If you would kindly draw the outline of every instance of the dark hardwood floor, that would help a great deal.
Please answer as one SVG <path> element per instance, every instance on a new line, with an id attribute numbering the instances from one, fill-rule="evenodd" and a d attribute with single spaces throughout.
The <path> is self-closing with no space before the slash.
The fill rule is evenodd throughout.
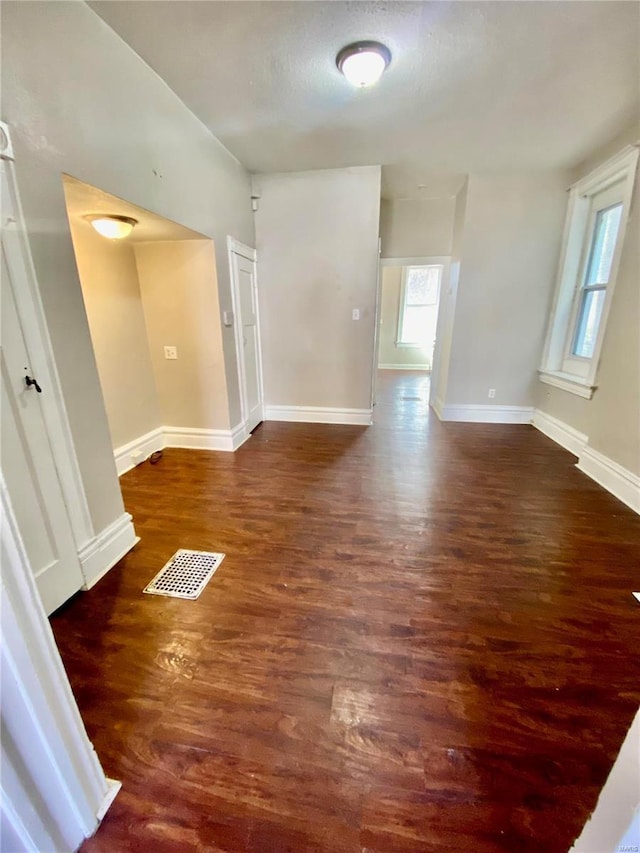
<path id="1" fill-rule="evenodd" d="M 124 787 L 86 851 L 247 851 L 265 853 L 566 853 L 591 812 L 640 701 L 640 617 L 630 591 L 638 586 L 640 519 L 574 467 L 575 459 L 530 426 L 442 424 L 427 408 L 428 379 L 419 373 L 382 373 L 375 423 L 371 428 L 265 423 L 236 454 L 170 450 L 156 467 L 145 464 L 122 478 L 124 499 L 143 541 L 90 592 L 78 595 L 52 618 L 53 628 L 91 739 L 109 776 L 122 780 Z M 199 600 L 193 602 L 143 595 L 141 589 L 179 547 L 225 551 L 227 557 Z"/>

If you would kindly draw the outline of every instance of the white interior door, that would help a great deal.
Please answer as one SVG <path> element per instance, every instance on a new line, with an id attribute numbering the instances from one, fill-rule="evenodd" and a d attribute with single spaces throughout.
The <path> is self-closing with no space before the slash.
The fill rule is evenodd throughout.
<path id="1" fill-rule="evenodd" d="M 231 253 L 236 331 L 236 341 L 238 354 L 242 415 L 247 432 L 251 432 L 263 419 L 263 399 L 257 285 L 255 260 L 238 253 L 232 249 Z"/>
<path id="2" fill-rule="evenodd" d="M 46 612 L 48 615 L 82 587 L 84 581 L 69 519 L 41 407 L 39 386 L 28 383 L 34 376 L 14 296 L 13 287 L 3 245 L 1 264 L 0 333 L 1 389 L 1 465 L 14 508 L 17 522 Z M 41 393 L 46 394 L 48 389 L 43 387 Z"/>

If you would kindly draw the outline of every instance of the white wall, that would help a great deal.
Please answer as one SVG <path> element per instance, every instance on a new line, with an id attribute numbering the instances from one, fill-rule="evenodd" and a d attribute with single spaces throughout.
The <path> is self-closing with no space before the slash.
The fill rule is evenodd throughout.
<path id="1" fill-rule="evenodd" d="M 147 339 L 147 334 L 133 246 L 130 242 L 108 240 L 98 235 L 87 221 L 70 221 L 75 254 L 111 436 L 112 447 L 117 448 L 162 425 Z"/>
<path id="2" fill-rule="evenodd" d="M 567 172 L 492 176 L 471 175 L 468 181 L 463 227 L 456 261 L 457 293 L 446 397 L 446 404 L 532 406 L 537 385 L 537 375 L 560 248 L 566 202 Z M 488 400 L 488 388 L 496 388 L 495 400 Z"/>
<path id="3" fill-rule="evenodd" d="M 380 189 L 381 167 L 361 167 L 344 169 L 256 176 L 253 184 L 260 199 L 256 224 L 265 396 L 267 405 L 369 409 L 370 402 L 377 281 Z M 360 321 L 351 320 L 354 307 L 360 309 Z"/>
<path id="4" fill-rule="evenodd" d="M 636 715 L 624 741 L 607 781 L 600 794 L 596 809 L 569 853 L 619 853 L 624 850 L 633 851 L 640 849 L 640 710 Z"/>
<path id="5" fill-rule="evenodd" d="M 136 243 L 135 252 L 151 359 L 163 425 L 202 429 L 230 429 L 222 338 L 222 330 L 219 313 L 215 258 L 212 242 L 207 240 Z M 175 361 L 164 357 L 164 345 L 177 346 L 178 357 Z"/>
<path id="6" fill-rule="evenodd" d="M 411 258 L 433 256 L 447 256 L 451 254 L 453 227 L 456 200 L 452 197 L 420 200 L 408 199 L 382 200 L 381 207 L 380 232 L 382 243 L 382 258 Z"/>
<path id="7" fill-rule="evenodd" d="M 591 400 L 587 400 L 560 389 L 539 383 L 536 392 L 536 404 L 538 408 L 588 436 L 589 446 L 636 474 L 640 473 L 640 182 L 637 178 L 616 283 L 604 339 L 597 379 L 597 388 Z M 640 139 L 640 125 L 636 124 L 591 157 L 574 171 L 572 181 L 577 180 L 629 144 Z"/>
<path id="8" fill-rule="evenodd" d="M 250 245 L 254 242 L 249 178 L 244 168 L 227 152 L 156 74 L 84 3 L 76 2 L 2 2 L 2 118 L 11 125 L 16 158 L 16 172 L 37 274 L 94 529 L 100 531 L 122 514 L 123 508 L 65 208 L 61 176 L 62 171 L 216 240 L 220 306 L 232 310 L 225 244 L 227 233 Z M 225 329 L 223 339 L 231 421 L 239 421 L 240 409 L 233 329 Z"/>

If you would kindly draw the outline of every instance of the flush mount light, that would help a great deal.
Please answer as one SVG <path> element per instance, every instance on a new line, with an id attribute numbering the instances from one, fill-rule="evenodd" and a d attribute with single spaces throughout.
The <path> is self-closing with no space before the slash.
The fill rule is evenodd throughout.
<path id="1" fill-rule="evenodd" d="M 336 65 L 350 83 L 359 88 L 369 87 L 378 81 L 391 61 L 391 53 L 385 45 L 374 41 L 362 41 L 348 45 L 341 49 L 336 58 Z"/>
<path id="2" fill-rule="evenodd" d="M 134 227 L 139 222 L 135 219 L 127 216 L 115 215 L 96 214 L 85 217 L 91 224 L 94 229 L 102 236 L 111 239 L 123 239 L 130 235 Z"/>

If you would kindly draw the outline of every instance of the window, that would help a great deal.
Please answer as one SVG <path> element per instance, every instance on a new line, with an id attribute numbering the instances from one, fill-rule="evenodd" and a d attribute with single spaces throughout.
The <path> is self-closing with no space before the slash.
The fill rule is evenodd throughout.
<path id="1" fill-rule="evenodd" d="M 404 267 L 398 328 L 397 342 L 398 346 L 408 346 L 425 347 L 430 345 L 435 337 L 435 325 L 437 321 L 437 310 L 442 269 L 441 265 Z"/>
<path id="2" fill-rule="evenodd" d="M 542 381 L 587 398 L 591 397 L 596 386 L 596 374 L 621 251 L 638 156 L 637 148 L 628 148 L 571 187 L 555 301 L 550 323 L 540 375 Z"/>

